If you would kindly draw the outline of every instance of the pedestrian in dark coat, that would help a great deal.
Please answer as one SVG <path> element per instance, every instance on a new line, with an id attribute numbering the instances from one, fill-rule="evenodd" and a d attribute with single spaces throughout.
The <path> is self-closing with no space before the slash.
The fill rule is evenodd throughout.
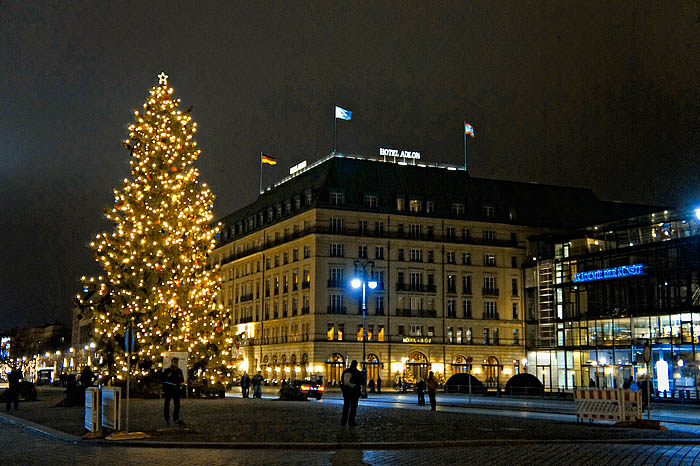
<path id="1" fill-rule="evenodd" d="M 181 386 L 184 382 L 184 378 L 182 370 L 178 366 L 178 358 L 174 357 L 171 361 L 171 366 L 164 370 L 162 376 L 162 385 L 164 393 L 164 417 L 167 425 L 170 425 L 170 402 L 173 401 L 173 421 L 180 426 L 185 424 L 179 419 L 180 403 L 180 392 Z"/>
<path id="2" fill-rule="evenodd" d="M 14 404 L 14 410 L 17 411 L 18 409 L 19 397 L 19 387 L 20 381 L 23 376 L 21 371 L 13 364 L 11 372 L 8 375 L 8 380 L 9 384 L 6 403 L 6 410 L 10 411 L 11 404 Z"/>
<path id="3" fill-rule="evenodd" d="M 91 387 L 95 376 L 94 375 L 89 366 L 86 366 L 83 370 L 80 376 L 80 382 L 82 386 L 87 387 Z"/>
<path id="4" fill-rule="evenodd" d="M 375 384 L 374 379 L 369 379 L 367 385 L 370 393 L 375 393 Z"/>
<path id="5" fill-rule="evenodd" d="M 421 406 L 425 406 L 425 398 L 424 394 L 426 387 L 426 382 L 421 378 L 417 384 L 416 385 L 416 389 L 418 396 L 418 405 Z"/>
<path id="6" fill-rule="evenodd" d="M 344 400 L 341 421 L 341 425 L 356 426 L 355 420 L 357 407 L 361 393 L 361 389 L 363 382 L 363 376 L 357 368 L 357 361 L 353 360 L 348 368 L 343 371 L 341 378 L 341 389 Z"/>
<path id="7" fill-rule="evenodd" d="M 241 379 L 241 383 L 242 397 L 244 398 L 248 398 L 250 384 L 251 380 L 247 372 L 244 372 L 244 374 Z"/>
<path id="8" fill-rule="evenodd" d="M 381 393 L 382 384 L 382 380 L 380 376 L 378 374 L 376 384 L 377 393 Z"/>
<path id="9" fill-rule="evenodd" d="M 431 408 L 432 411 L 436 411 L 436 393 L 439 383 L 435 377 L 433 372 L 430 370 L 426 384 L 427 390 L 429 396 Z"/>
<path id="10" fill-rule="evenodd" d="M 261 374 L 261 371 L 257 371 L 259 372 L 252 378 L 252 383 L 254 391 L 253 398 L 256 398 L 261 399 L 262 395 L 262 390 L 263 378 Z"/>

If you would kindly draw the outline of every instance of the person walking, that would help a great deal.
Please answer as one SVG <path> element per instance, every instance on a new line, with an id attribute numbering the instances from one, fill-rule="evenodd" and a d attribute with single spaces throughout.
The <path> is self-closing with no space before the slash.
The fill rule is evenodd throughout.
<path id="1" fill-rule="evenodd" d="M 261 374 L 261 371 L 258 371 L 256 375 L 254 375 L 252 379 L 252 383 L 254 390 L 253 398 L 256 398 L 261 399 L 262 393 L 262 388 L 263 378 Z"/>
<path id="2" fill-rule="evenodd" d="M 436 411 L 436 393 L 439 383 L 437 379 L 435 378 L 434 373 L 430 370 L 428 377 L 426 385 L 428 394 L 430 399 L 431 411 Z"/>
<path id="3" fill-rule="evenodd" d="M 20 381 L 23 377 L 22 372 L 13 364 L 11 371 L 8 375 L 8 380 L 9 384 L 6 403 L 6 410 L 9 412 L 12 404 L 14 404 L 14 410 L 17 411 L 18 409 L 19 397 L 19 387 Z"/>
<path id="4" fill-rule="evenodd" d="M 357 368 L 357 361 L 353 360 L 348 368 L 343 371 L 341 378 L 341 389 L 344 401 L 341 419 L 341 426 L 349 425 L 351 427 L 356 425 L 355 418 L 359 399 L 361 395 L 362 379 L 362 375 Z"/>
<path id="5" fill-rule="evenodd" d="M 421 406 L 425 406 L 425 398 L 424 394 L 426 387 L 426 383 L 422 377 L 421 377 L 419 381 L 416 385 L 416 389 L 418 396 L 418 405 Z"/>
<path id="6" fill-rule="evenodd" d="M 375 383 L 374 379 L 370 378 L 367 384 L 369 391 L 369 393 L 375 393 Z"/>
<path id="7" fill-rule="evenodd" d="M 242 397 L 244 398 L 248 398 L 249 396 L 249 389 L 251 381 L 251 380 L 247 372 L 244 372 L 244 374 L 241 379 L 241 383 Z"/>
<path id="8" fill-rule="evenodd" d="M 94 377 L 95 377 L 89 366 L 86 366 L 81 373 L 80 378 L 79 377 L 80 382 L 83 387 L 91 387 L 93 383 Z"/>
<path id="9" fill-rule="evenodd" d="M 164 396 L 164 417 L 167 425 L 170 425 L 170 402 L 173 401 L 173 422 L 179 425 L 185 425 L 179 418 L 180 404 L 180 392 L 181 384 L 185 382 L 182 370 L 178 366 L 179 358 L 175 357 L 171 361 L 171 366 L 167 368 L 163 371 L 162 377 Z"/>
<path id="10" fill-rule="evenodd" d="M 377 393 L 381 393 L 382 384 L 382 380 L 380 376 L 379 375 L 377 376 L 376 387 Z"/>

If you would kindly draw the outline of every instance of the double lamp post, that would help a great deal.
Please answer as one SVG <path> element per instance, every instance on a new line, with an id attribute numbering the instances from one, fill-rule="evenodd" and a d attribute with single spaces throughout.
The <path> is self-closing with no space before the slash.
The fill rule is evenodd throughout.
<path id="1" fill-rule="evenodd" d="M 368 287 L 372 290 L 377 289 L 378 283 L 374 277 L 374 262 L 370 260 L 354 260 L 354 275 L 350 283 L 353 288 L 356 289 L 362 288 L 362 355 L 362 361 L 363 369 L 366 369 L 366 348 L 367 332 L 365 323 L 367 311 L 366 298 L 367 293 L 366 288 Z"/>

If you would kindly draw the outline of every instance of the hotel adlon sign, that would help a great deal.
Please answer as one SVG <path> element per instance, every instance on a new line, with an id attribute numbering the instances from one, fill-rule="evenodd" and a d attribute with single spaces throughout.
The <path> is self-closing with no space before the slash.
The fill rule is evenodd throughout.
<path id="1" fill-rule="evenodd" d="M 416 159 L 420 159 L 420 152 L 404 150 L 400 150 L 385 148 L 379 148 L 379 155 L 387 157 Z"/>

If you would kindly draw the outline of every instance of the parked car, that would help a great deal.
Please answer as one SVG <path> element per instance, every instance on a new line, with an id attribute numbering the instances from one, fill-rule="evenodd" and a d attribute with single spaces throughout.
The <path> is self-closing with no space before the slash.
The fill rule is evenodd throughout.
<path id="1" fill-rule="evenodd" d="M 295 380 L 291 382 L 293 386 L 298 388 L 301 392 L 306 398 L 315 398 L 320 401 L 326 388 L 322 385 L 311 381 L 303 380 Z"/>

